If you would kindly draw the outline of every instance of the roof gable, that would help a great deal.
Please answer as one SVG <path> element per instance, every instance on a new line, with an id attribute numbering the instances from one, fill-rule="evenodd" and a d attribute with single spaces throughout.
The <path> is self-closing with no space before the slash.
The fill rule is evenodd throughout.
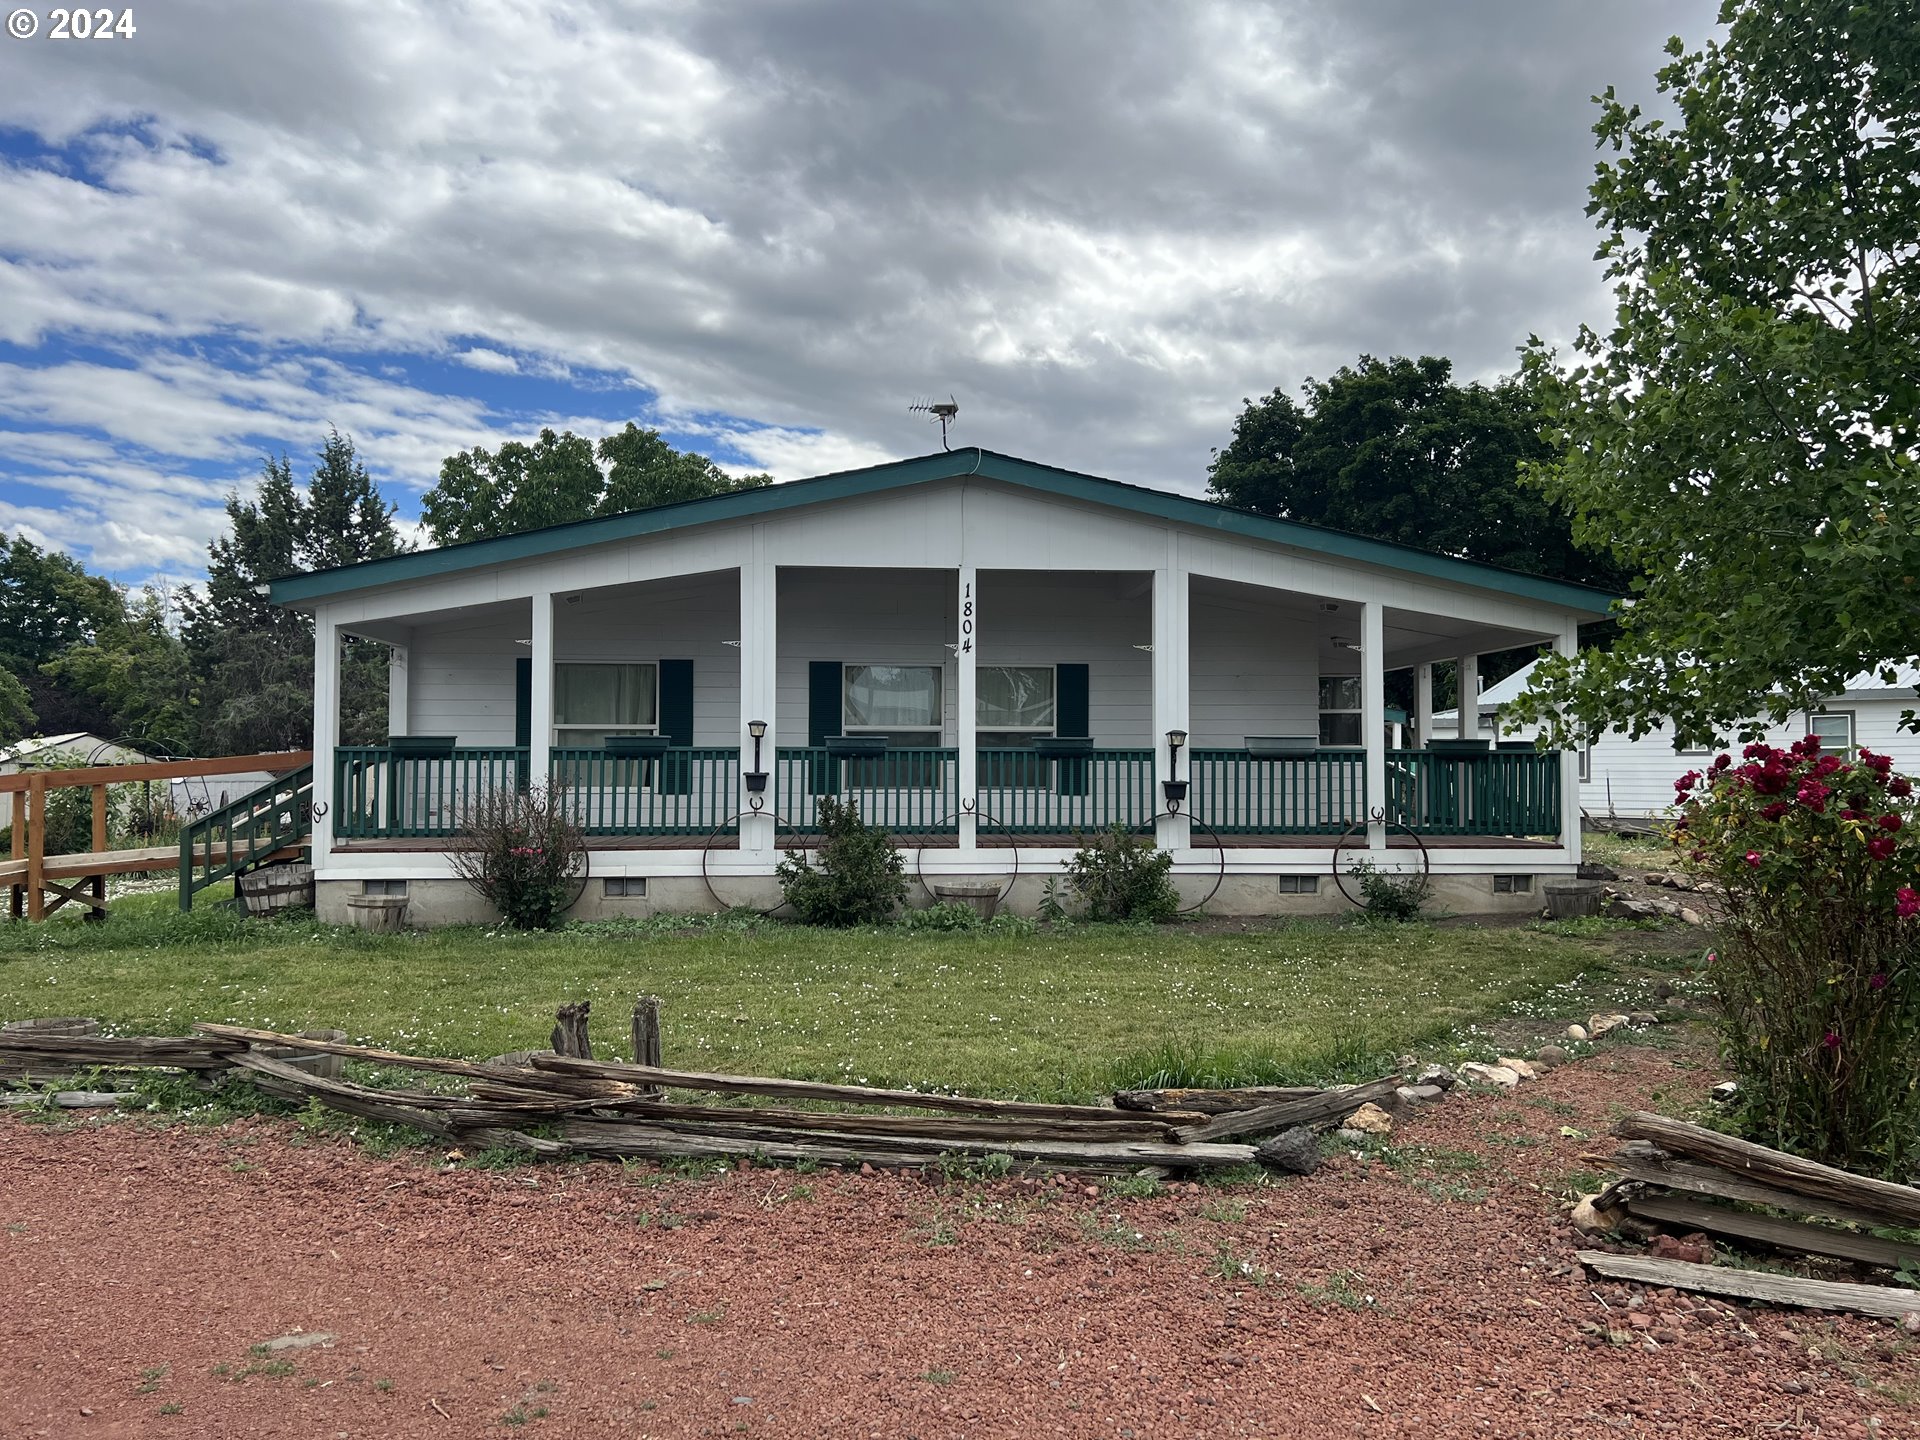
<path id="1" fill-rule="evenodd" d="M 975 448 L 948 452 L 556 526 L 274 580 L 271 597 L 276 604 L 295 605 L 355 591 L 530 560 L 585 547 L 654 535 L 685 527 L 766 516 L 801 507 L 886 492 L 931 482 L 973 476 L 1139 515 L 1526 598 L 1597 615 L 1607 613 L 1614 598 L 1601 590 L 1295 521 L 1282 520 L 1183 495 L 1123 483 Z"/>

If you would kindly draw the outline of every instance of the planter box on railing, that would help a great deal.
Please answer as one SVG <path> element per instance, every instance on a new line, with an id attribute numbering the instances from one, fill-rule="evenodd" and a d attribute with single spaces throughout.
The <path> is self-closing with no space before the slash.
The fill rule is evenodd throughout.
<path id="1" fill-rule="evenodd" d="M 406 758 L 450 758 L 457 747 L 457 737 L 452 735 L 388 736 L 386 747 L 394 756 Z"/>
<path id="2" fill-rule="evenodd" d="M 609 755 L 632 757 L 656 757 L 666 754 L 672 746 L 671 736 L 653 735 L 611 735 L 604 738 L 603 748 Z"/>
<path id="3" fill-rule="evenodd" d="M 1319 747 L 1318 736 L 1248 736 L 1245 743 L 1249 756 L 1256 760 L 1289 758 L 1313 754 Z"/>

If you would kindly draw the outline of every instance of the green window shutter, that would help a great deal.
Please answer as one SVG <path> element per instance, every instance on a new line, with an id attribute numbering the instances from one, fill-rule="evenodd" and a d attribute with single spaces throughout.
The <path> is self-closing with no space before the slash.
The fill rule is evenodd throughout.
<path id="1" fill-rule="evenodd" d="M 530 658 L 523 657 L 515 659 L 515 678 L 514 745 L 524 747 L 531 745 L 531 720 L 532 662 Z"/>
<path id="2" fill-rule="evenodd" d="M 658 662 L 659 696 L 658 718 L 660 731 L 676 749 L 692 747 L 694 740 L 694 662 L 690 659 L 663 659 Z M 663 794 L 691 794 L 692 770 L 690 755 L 670 752 L 661 759 L 661 770 L 656 789 Z"/>
<path id="3" fill-rule="evenodd" d="M 514 744 L 523 749 L 531 745 L 532 660 L 528 657 L 516 657 L 515 662 L 514 708 Z M 516 790 L 525 792 L 528 788 L 527 760 L 520 758 L 515 765 Z"/>
<path id="4" fill-rule="evenodd" d="M 1058 664 L 1056 668 L 1056 734 L 1062 738 L 1083 738 L 1090 735 L 1090 667 L 1086 664 Z M 1084 795 L 1088 793 L 1090 766 L 1084 758 L 1057 760 L 1058 793 L 1065 795 Z"/>
<path id="5" fill-rule="evenodd" d="M 816 751 L 812 764 L 812 794 L 820 795 L 837 793 L 837 762 L 821 750 L 828 738 L 842 733 L 844 723 L 842 706 L 843 662 L 813 661 L 809 665 L 808 745 Z"/>

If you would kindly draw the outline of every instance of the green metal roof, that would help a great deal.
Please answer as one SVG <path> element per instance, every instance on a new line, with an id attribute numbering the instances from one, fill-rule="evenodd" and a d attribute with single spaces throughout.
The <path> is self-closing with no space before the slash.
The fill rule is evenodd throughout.
<path id="1" fill-rule="evenodd" d="M 972 476 L 1172 522 L 1514 596 L 1598 616 L 1608 612 L 1615 597 L 1597 589 L 1295 521 L 1282 520 L 1196 498 L 1113 481 L 975 448 L 946 452 L 753 489 L 276 579 L 271 592 L 275 604 L 296 605 L 381 586 L 413 582 L 546 557 L 585 547 L 648 536 L 712 522 L 758 518 L 809 505 L 860 497 L 940 480 Z"/>

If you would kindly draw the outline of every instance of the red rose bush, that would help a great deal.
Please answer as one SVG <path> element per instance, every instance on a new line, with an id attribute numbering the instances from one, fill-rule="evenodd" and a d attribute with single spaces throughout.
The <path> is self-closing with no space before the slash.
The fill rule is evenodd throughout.
<path id="1" fill-rule="evenodd" d="M 1719 940 L 1709 966 L 1721 1002 L 1724 1051 L 1740 1080 L 1745 1124 L 1757 1140 L 1834 1164 L 1905 1178 L 1920 1146 L 1920 844 L 1912 780 L 1894 773 L 1889 758 L 1862 750 L 1856 760 L 1822 752 L 1815 737 L 1784 749 L 1755 743 L 1675 782 L 1680 817 L 1672 834 L 1686 869 L 1710 882 Z"/>

